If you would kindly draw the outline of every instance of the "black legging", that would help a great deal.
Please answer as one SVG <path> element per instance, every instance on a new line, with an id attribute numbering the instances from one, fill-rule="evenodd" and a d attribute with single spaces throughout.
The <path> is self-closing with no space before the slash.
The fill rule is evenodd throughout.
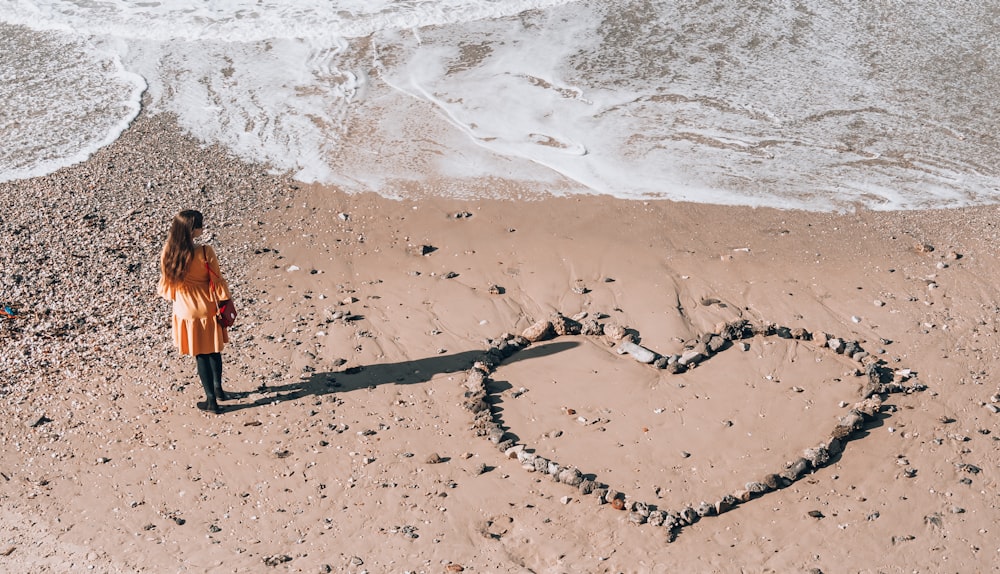
<path id="1" fill-rule="evenodd" d="M 225 400 L 220 396 L 216 396 L 222 394 L 222 360 L 221 353 L 196 354 L 197 370 L 207 398 L 210 403 L 216 400 Z"/>

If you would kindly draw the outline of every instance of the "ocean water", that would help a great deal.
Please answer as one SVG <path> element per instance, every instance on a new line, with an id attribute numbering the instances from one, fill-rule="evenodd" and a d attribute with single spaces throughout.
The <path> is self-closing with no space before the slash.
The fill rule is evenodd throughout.
<path id="1" fill-rule="evenodd" d="M 542 194 L 606 194 L 628 199 L 656 199 L 822 210 L 932 208 L 994 203 L 1000 200 L 1000 111 L 995 94 L 1000 83 L 1000 4 L 993 2 L 894 0 L 788 0 L 738 2 L 707 0 L 0 0 L 0 181 L 37 176 L 80 161 L 119 136 L 139 111 L 144 93 L 153 112 L 172 112 L 183 128 L 206 143 L 220 143 L 243 158 L 294 172 L 297 178 L 390 196 L 530 197 Z"/>

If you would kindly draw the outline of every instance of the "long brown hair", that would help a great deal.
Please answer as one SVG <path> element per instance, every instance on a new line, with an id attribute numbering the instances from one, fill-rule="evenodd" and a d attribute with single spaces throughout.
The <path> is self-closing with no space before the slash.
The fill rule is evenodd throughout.
<path id="1" fill-rule="evenodd" d="M 201 212 L 194 210 L 183 210 L 173 218 L 161 256 L 161 272 L 166 286 L 175 287 L 182 283 L 188 267 L 194 256 L 193 232 L 203 227 L 203 216 Z"/>

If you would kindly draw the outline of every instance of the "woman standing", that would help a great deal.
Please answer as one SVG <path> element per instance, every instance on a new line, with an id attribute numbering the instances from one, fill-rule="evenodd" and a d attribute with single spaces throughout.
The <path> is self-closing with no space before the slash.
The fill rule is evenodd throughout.
<path id="1" fill-rule="evenodd" d="M 174 217 L 161 256 L 161 276 L 157 292 L 166 299 L 173 301 L 172 329 L 174 342 L 181 354 L 195 355 L 198 373 L 207 399 L 205 403 L 197 403 L 200 409 L 220 414 L 222 410 L 217 402 L 228 399 L 222 388 L 222 364 L 221 351 L 229 339 L 227 331 L 217 320 L 217 302 L 232 298 L 227 282 L 223 278 L 213 247 L 205 245 L 195 248 L 194 240 L 203 234 L 203 214 L 194 210 L 184 210 Z"/>

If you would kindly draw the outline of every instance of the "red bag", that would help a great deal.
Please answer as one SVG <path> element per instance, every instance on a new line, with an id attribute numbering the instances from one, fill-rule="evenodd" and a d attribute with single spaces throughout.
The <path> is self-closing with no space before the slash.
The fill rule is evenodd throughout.
<path id="1" fill-rule="evenodd" d="M 211 277 L 218 277 L 212 270 L 208 262 L 207 251 L 207 246 L 203 246 L 203 252 L 206 260 L 205 265 L 209 275 L 209 288 L 217 307 L 216 321 L 224 328 L 230 327 L 234 324 L 238 314 L 234 303 L 230 298 L 219 302 L 216 298 L 214 284 Z"/>
<path id="2" fill-rule="evenodd" d="M 227 328 L 232 326 L 234 324 L 237 317 L 237 311 L 232 299 L 229 299 L 218 302 L 218 310 L 217 319 L 222 326 Z"/>

